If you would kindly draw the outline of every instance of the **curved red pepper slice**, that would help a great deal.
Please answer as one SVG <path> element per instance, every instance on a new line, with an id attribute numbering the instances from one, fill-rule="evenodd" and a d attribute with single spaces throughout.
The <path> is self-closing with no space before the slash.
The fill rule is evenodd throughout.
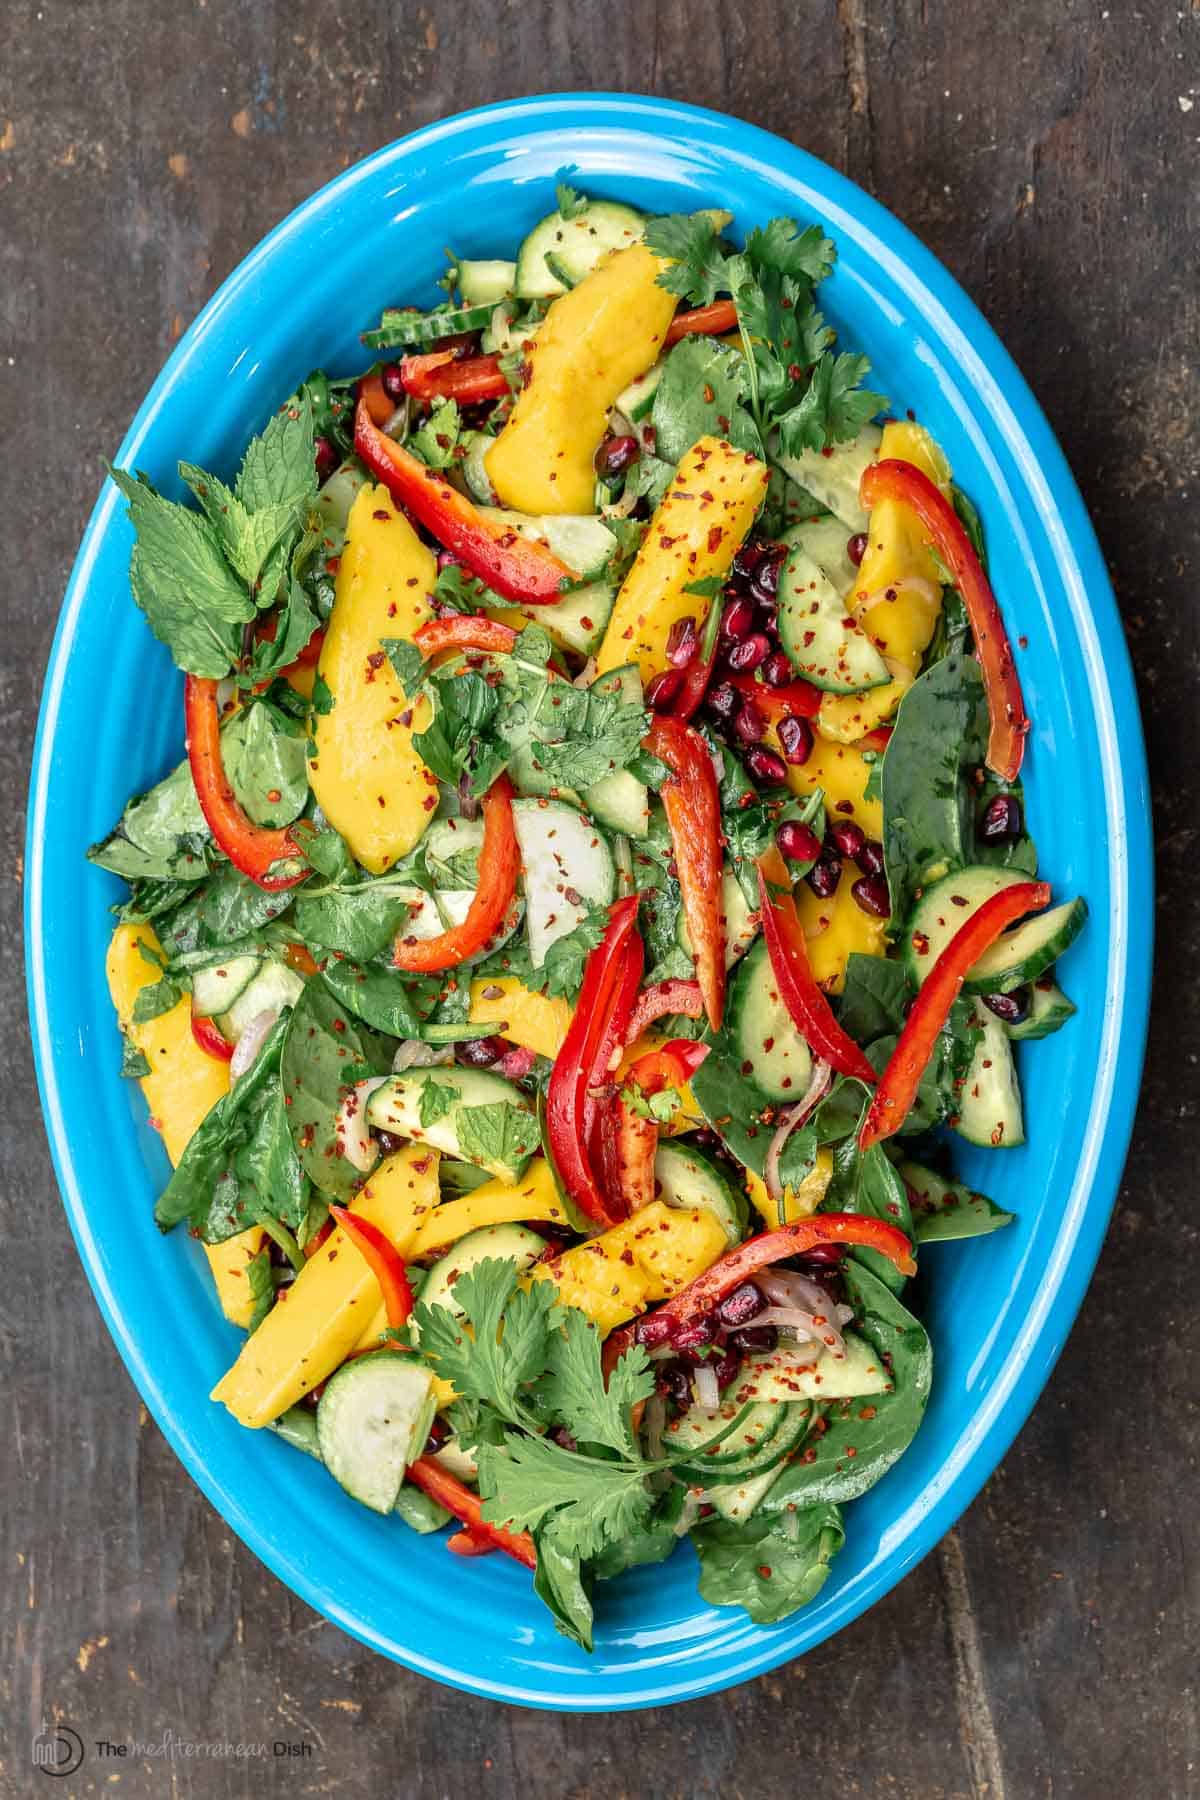
<path id="1" fill-rule="evenodd" d="M 1007 926 L 1028 913 L 1045 908 L 1052 894 L 1046 883 L 1022 882 L 993 895 L 966 921 L 942 951 L 922 985 L 862 1122 L 858 1142 L 863 1151 L 900 1129 L 910 1109 L 940 1033 L 967 973 Z"/>
<path id="2" fill-rule="evenodd" d="M 799 678 L 781 687 L 772 687 L 750 675 L 734 675 L 728 677 L 731 685 L 747 698 L 752 699 L 769 721 L 775 722 L 784 717 L 814 718 L 818 714 L 822 698 L 822 691 Z"/>
<path id="3" fill-rule="evenodd" d="M 371 420 L 378 426 L 383 426 L 396 410 L 395 404 L 387 393 L 380 374 L 376 372 L 361 378 L 358 384 L 357 397 L 360 406 L 365 406 Z"/>
<path id="4" fill-rule="evenodd" d="M 567 1193 L 588 1216 L 603 1227 L 615 1223 L 591 1165 L 588 1146 L 597 1103 L 589 1091 L 606 1078 L 614 1046 L 624 1042 L 642 969 L 644 950 L 636 929 L 637 895 L 613 903 L 603 940 L 588 956 L 579 996 L 564 1043 L 555 1060 L 546 1095 L 546 1129 L 551 1156 Z"/>
<path id="5" fill-rule="evenodd" d="M 432 620 L 423 625 L 414 633 L 413 642 L 426 658 L 450 649 L 475 650 L 496 653 L 507 653 L 512 650 L 518 635 L 514 629 L 498 621 L 479 616 L 460 615 L 455 617 Z"/>
<path id="6" fill-rule="evenodd" d="M 994 593 L 955 509 L 926 475 L 912 464 L 897 459 L 885 459 L 866 468 L 860 481 L 860 501 L 868 511 L 881 499 L 892 498 L 914 511 L 934 551 L 962 597 L 968 615 L 983 676 L 990 723 L 986 764 L 1000 779 L 1015 781 L 1019 773 L 1029 724 L 1010 643 Z"/>
<path id="7" fill-rule="evenodd" d="M 656 716 L 644 741 L 645 747 L 673 771 L 663 784 L 661 796 L 670 831 L 679 880 L 684 916 L 697 967 L 697 976 L 708 1021 L 714 1031 L 720 1029 L 726 988 L 725 937 L 720 902 L 722 875 L 722 830 L 717 780 L 708 746 L 695 730 L 678 718 Z"/>
<path id="8" fill-rule="evenodd" d="M 477 888 L 464 921 L 428 940 L 395 938 L 392 960 L 395 967 L 410 972 L 435 972 L 456 966 L 482 948 L 500 927 L 514 899 L 521 861 L 512 808 L 513 786 L 507 775 L 500 774 L 481 803 L 484 833 L 479 859 Z"/>
<path id="9" fill-rule="evenodd" d="M 703 1002 L 698 982 L 675 977 L 658 983 L 646 989 L 639 995 L 629 1022 L 627 1043 L 635 1044 L 647 1029 L 664 1016 L 679 1015 L 698 1019 L 703 1011 Z"/>
<path id="10" fill-rule="evenodd" d="M 774 847 L 757 860 L 763 929 L 773 971 L 782 999 L 794 1025 L 813 1051 L 839 1072 L 873 1086 L 877 1075 L 863 1052 L 837 1022 L 828 1001 L 812 976 L 804 935 L 791 891 L 790 877 L 778 851 Z"/>
<path id="11" fill-rule="evenodd" d="M 188 675 L 185 680 L 184 700 L 187 753 L 198 801 L 214 840 L 236 869 L 267 891 L 278 891 L 294 886 L 311 873 L 307 863 L 295 873 L 271 873 L 278 865 L 304 856 L 289 828 L 270 829 L 256 825 L 246 814 L 224 772 L 220 742 L 220 723 L 216 681 Z"/>
<path id="12" fill-rule="evenodd" d="M 861 750 L 868 750 L 876 752 L 885 751 L 895 728 L 890 725 L 878 727 L 867 733 L 859 740 L 856 747 Z"/>
<path id="13" fill-rule="evenodd" d="M 515 1533 L 483 1520 L 481 1499 L 432 1457 L 423 1456 L 408 1467 L 407 1478 L 465 1525 L 471 1537 L 478 1543 L 486 1543 L 506 1553 L 532 1570 L 538 1565 L 532 1538 L 525 1532 Z"/>
<path id="14" fill-rule="evenodd" d="M 685 336 L 700 334 L 721 336 L 737 329 L 738 322 L 736 306 L 732 299 L 717 301 L 706 306 L 677 314 L 669 326 L 664 338 L 664 346 L 669 347 Z"/>
<path id="15" fill-rule="evenodd" d="M 444 474 L 431 469 L 377 428 L 364 402 L 360 401 L 355 418 L 355 451 L 377 479 L 387 487 L 394 500 L 423 525 L 476 576 L 505 597 L 527 604 L 553 604 L 561 599 L 563 589 L 575 582 L 575 575 L 541 543 L 524 538 L 512 530 L 486 521 L 472 502 L 450 485 Z"/>
<path id="16" fill-rule="evenodd" d="M 629 1104 L 620 1090 L 611 1099 L 602 1117 L 600 1135 L 601 1162 L 607 1191 L 631 1215 L 650 1203 L 655 1195 L 655 1160 L 659 1137 L 659 1124 Z M 679 1038 L 637 1059 L 625 1072 L 623 1083 L 638 1088 L 643 1095 L 650 1096 L 670 1088 L 681 1089 L 709 1054 L 709 1046 Z"/>
<path id="17" fill-rule="evenodd" d="M 390 1328 L 397 1329 L 406 1323 L 413 1310 L 414 1298 L 403 1259 L 379 1226 L 331 1202 L 329 1212 L 367 1262 L 380 1287 Z"/>
<path id="18" fill-rule="evenodd" d="M 407 392 L 420 399 L 453 399 L 464 404 L 475 404 L 507 396 L 510 391 L 507 379 L 500 367 L 499 357 L 493 354 L 460 359 L 452 350 L 404 357 L 400 363 L 401 380 Z"/>
<path id="19" fill-rule="evenodd" d="M 446 1541 L 446 1549 L 457 1555 L 467 1557 L 476 1557 L 492 1553 L 498 1546 L 480 1537 L 475 1537 L 469 1529 L 465 1528 L 449 1536 Z"/>
<path id="20" fill-rule="evenodd" d="M 227 1062 L 232 1058 L 234 1046 L 224 1036 L 211 1018 L 197 1016 L 193 1010 L 190 1019 L 192 1035 L 199 1048 L 215 1059 Z"/>

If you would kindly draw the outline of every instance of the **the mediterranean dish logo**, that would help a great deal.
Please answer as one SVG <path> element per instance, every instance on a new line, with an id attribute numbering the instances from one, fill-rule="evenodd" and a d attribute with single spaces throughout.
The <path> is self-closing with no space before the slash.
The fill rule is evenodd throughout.
<path id="1" fill-rule="evenodd" d="M 157 1740 L 115 1739 L 103 1736 L 85 1741 L 73 1727 L 57 1721 L 49 1724 L 44 1722 L 32 1739 L 31 1758 L 34 1768 L 48 1776 L 60 1778 L 76 1773 L 87 1756 L 104 1763 L 159 1761 L 271 1761 L 313 1757 L 313 1744 L 307 1740 L 235 1741 L 227 1739 L 195 1739 L 182 1736 L 167 1728 Z"/>

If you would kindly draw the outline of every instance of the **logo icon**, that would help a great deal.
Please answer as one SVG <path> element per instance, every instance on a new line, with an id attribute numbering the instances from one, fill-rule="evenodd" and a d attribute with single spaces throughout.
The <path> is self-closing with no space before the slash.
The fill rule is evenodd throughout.
<path id="1" fill-rule="evenodd" d="M 50 1725 L 43 1721 L 41 1730 L 33 1737 L 31 1752 L 33 1766 L 53 1778 L 68 1776 L 80 1768 L 84 1759 L 84 1747 L 82 1739 L 72 1727 L 58 1722 Z"/>

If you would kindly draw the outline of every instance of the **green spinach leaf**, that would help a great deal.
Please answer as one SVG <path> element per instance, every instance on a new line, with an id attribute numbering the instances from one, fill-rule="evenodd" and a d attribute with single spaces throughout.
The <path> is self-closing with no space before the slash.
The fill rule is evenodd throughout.
<path id="1" fill-rule="evenodd" d="M 340 1006 L 323 981 L 310 980 L 290 1016 L 283 1047 L 280 1069 L 290 1131 L 301 1165 L 318 1190 L 339 1201 L 351 1195 L 361 1183 L 361 1176 L 345 1158 L 335 1129 L 338 1112 L 347 1088 L 358 1081 L 390 1070 L 390 1048 Z"/>
<path id="2" fill-rule="evenodd" d="M 713 1518 L 693 1528 L 690 1534 L 700 1560 L 699 1590 L 703 1598 L 713 1605 L 740 1605 L 756 1624 L 774 1623 L 816 1598 L 828 1576 L 832 1559 L 843 1546 L 845 1534 L 839 1507 L 822 1501 L 771 1518 L 759 1513 L 739 1523 Z"/>
<path id="3" fill-rule="evenodd" d="M 885 822 L 884 851 L 894 920 L 900 924 L 909 916 L 917 891 L 931 881 L 973 861 L 975 852 L 973 771 L 983 761 L 987 737 L 987 709 L 978 664 L 965 654 L 949 655 L 922 675 L 903 697 L 882 764 L 882 794 Z"/>

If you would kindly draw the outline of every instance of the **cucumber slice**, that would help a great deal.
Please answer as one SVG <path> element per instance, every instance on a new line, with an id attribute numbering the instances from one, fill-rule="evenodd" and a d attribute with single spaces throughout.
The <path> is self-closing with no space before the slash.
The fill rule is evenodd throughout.
<path id="1" fill-rule="evenodd" d="M 450 1156 L 481 1167 L 512 1185 L 519 1181 L 532 1153 L 507 1155 L 475 1154 L 460 1143 L 458 1120 L 463 1111 L 505 1102 L 532 1117 L 533 1109 L 529 1096 L 509 1081 L 486 1072 L 448 1066 L 441 1066 L 392 1077 L 370 1095 L 367 1107 L 367 1123 L 371 1127 L 428 1144 Z M 427 1082 L 457 1090 L 458 1097 L 441 1116 L 424 1125 L 421 1121 L 421 1095 Z"/>
<path id="2" fill-rule="evenodd" d="M 559 295 L 586 276 L 608 251 L 635 243 L 643 236 L 645 217 L 630 207 L 607 201 L 593 201 L 585 205 L 576 217 L 565 219 L 556 210 L 538 223 L 522 243 L 517 257 L 515 291 L 520 298 L 545 298 Z M 546 259 L 552 255 L 565 280 L 555 274 Z"/>
<path id="3" fill-rule="evenodd" d="M 882 433 L 878 425 L 868 424 L 849 442 L 833 445 L 826 451 L 806 450 L 796 457 L 781 456 L 776 459 L 789 477 L 805 489 L 844 523 L 850 533 L 865 532 L 869 517 L 859 500 L 859 486 L 863 472 L 878 456 Z"/>
<path id="4" fill-rule="evenodd" d="M 915 1239 L 918 1244 L 967 1238 L 987 1234 L 1011 1222 L 1014 1215 L 1003 1210 L 984 1195 L 970 1189 L 963 1184 L 940 1176 L 919 1163 L 906 1161 L 898 1164 L 898 1171 L 911 1192 Z"/>
<path id="5" fill-rule="evenodd" d="M 888 1371 L 872 1345 L 852 1330 L 843 1333 L 847 1355 L 839 1360 L 827 1351 L 813 1357 L 812 1363 L 803 1363 L 807 1348 L 795 1344 L 769 1352 L 756 1352 L 744 1361 L 736 1390 L 743 1403 L 748 1400 L 764 1403 L 794 1402 L 800 1400 L 831 1401 L 888 1392 L 892 1384 Z"/>
<path id="6" fill-rule="evenodd" d="M 729 1029 L 740 1060 L 763 1095 L 773 1101 L 799 1101 L 806 1092 L 812 1071 L 812 1058 L 808 1045 L 795 1028 L 780 995 L 771 967 L 766 941 L 760 938 L 746 957 L 734 979 L 729 1000 Z"/>
<path id="7" fill-rule="evenodd" d="M 517 265 L 510 261 L 492 259 L 488 260 L 462 260 L 457 263 L 457 283 L 464 303 L 471 305 L 494 305 L 514 292 Z"/>
<path id="8" fill-rule="evenodd" d="M 199 1017 L 211 1017 L 230 1008 L 258 972 L 262 959 L 252 955 L 236 957 L 225 963 L 211 965 L 194 971 L 192 977 L 192 1012 Z"/>
<path id="9" fill-rule="evenodd" d="M 421 1304 L 428 1306 L 440 1305 L 457 1318 L 464 1317 L 463 1309 L 453 1299 L 453 1287 L 461 1275 L 479 1263 L 489 1259 L 515 1262 L 519 1273 L 531 1267 L 546 1250 L 546 1241 L 534 1232 L 519 1224 L 504 1224 L 480 1228 L 466 1235 L 431 1268 L 421 1293 Z"/>
<path id="10" fill-rule="evenodd" d="M 973 1144 L 998 1149 L 1017 1147 L 1025 1142 L 1021 1099 L 1012 1047 L 1005 1027 L 985 1008 L 977 1005 L 973 1022 L 983 1028 L 959 1097 L 959 1114 L 953 1125 L 959 1134 Z"/>
<path id="11" fill-rule="evenodd" d="M 492 507 L 498 505 L 498 498 L 487 471 L 485 459 L 486 454 L 495 442 L 495 438 L 484 432 L 472 432 L 466 437 L 467 449 L 460 465 L 465 482 L 472 498 L 482 505 Z"/>
<path id="12" fill-rule="evenodd" d="M 316 1413 L 309 1407 L 295 1405 L 269 1423 L 268 1428 L 293 1447 L 321 1461 L 321 1452 L 319 1446 Z"/>
<path id="13" fill-rule="evenodd" d="M 347 463 L 336 470 L 320 488 L 317 498 L 317 505 L 326 534 L 334 543 L 333 548 L 339 548 L 344 540 L 350 512 L 358 495 L 367 484 L 368 478 L 359 468 Z"/>
<path id="14" fill-rule="evenodd" d="M 744 1399 L 735 1399 L 731 1394 L 716 1410 L 694 1405 L 667 1426 L 663 1436 L 673 1458 L 703 1459 L 699 1464 L 689 1462 L 688 1467 L 699 1466 L 714 1476 L 722 1467 L 733 1467 L 743 1462 L 753 1452 L 758 1452 L 775 1435 L 783 1421 L 782 1409 L 766 1403 L 753 1405 L 736 1430 L 721 1437 L 746 1403 Z"/>
<path id="15" fill-rule="evenodd" d="M 833 693 L 855 693 L 885 684 L 890 678 L 886 664 L 874 644 L 855 623 L 839 591 L 802 544 L 794 542 L 780 575 L 778 594 L 778 621 L 780 641 L 796 671 L 814 686 Z"/>
<path id="16" fill-rule="evenodd" d="M 728 1483 L 742 1484 L 784 1464 L 786 1458 L 797 1449 L 807 1433 L 811 1418 L 811 1405 L 766 1403 L 754 1406 L 740 1426 L 709 1453 L 700 1448 L 694 1459 L 682 1465 L 678 1472 L 688 1480 L 702 1482 L 707 1487 Z M 729 1399 L 716 1414 L 693 1407 L 683 1419 L 696 1420 L 696 1429 L 706 1419 L 710 1435 L 724 1426 L 745 1403 L 740 1377 Z M 730 1445 L 740 1447 L 740 1453 L 721 1454 Z M 760 1428 L 762 1414 L 770 1415 Z"/>
<path id="17" fill-rule="evenodd" d="M 227 1011 L 220 1015 L 217 1022 L 223 1036 L 235 1046 L 251 1022 L 261 1013 L 295 1005 L 305 986 L 305 979 L 285 964 L 270 961 L 259 965 L 259 970 Z"/>
<path id="18" fill-rule="evenodd" d="M 466 918 L 475 895 L 475 889 L 448 888 L 431 895 L 421 890 L 414 890 L 411 915 L 403 928 L 403 936 L 423 941 L 439 936 L 446 929 L 462 924 Z M 522 909 L 519 901 L 511 910 L 498 932 L 475 954 L 466 958 L 460 966 L 466 968 L 490 955 L 512 936 L 521 923 Z"/>
<path id="19" fill-rule="evenodd" d="M 524 538 L 544 543 L 584 584 L 597 580 L 615 556 L 618 547 L 615 535 L 600 518 L 590 515 L 572 515 L 550 516 L 527 515 L 499 507 L 486 506 L 480 508 L 483 517 L 492 525 L 514 531 Z"/>
<path id="20" fill-rule="evenodd" d="M 716 1163 L 684 1142 L 664 1141 L 659 1144 L 655 1159 L 655 1196 L 671 1207 L 685 1210 L 696 1208 L 711 1212 L 720 1222 L 731 1248 L 742 1241 L 748 1222 L 748 1206 L 745 1193 L 731 1183 Z"/>
<path id="21" fill-rule="evenodd" d="M 382 1351 L 346 1363 L 329 1379 L 317 1409 L 317 1438 L 322 1461 L 340 1484 L 351 1496 L 381 1514 L 392 1511 L 409 1463 L 414 1462 L 424 1446 L 436 1409 L 432 1370 L 410 1354 Z"/>
<path id="22" fill-rule="evenodd" d="M 649 833 L 649 795 L 646 785 L 628 770 L 617 770 L 584 792 L 583 800 L 588 812 L 607 828 L 633 838 L 642 838 Z M 641 707 L 645 703 L 639 667 L 631 663 L 600 677 L 592 685 L 602 693 L 618 694 L 626 704 Z"/>
<path id="23" fill-rule="evenodd" d="M 631 422 L 638 423 L 649 415 L 665 366 L 665 359 L 656 363 L 644 374 L 638 377 L 618 395 L 614 408 Z"/>
<path id="24" fill-rule="evenodd" d="M 438 1450 L 434 1453 L 434 1460 L 439 1462 L 463 1482 L 473 1483 L 477 1480 L 478 1466 L 474 1457 L 462 1447 L 457 1437 L 453 1436 L 442 1443 Z"/>
<path id="25" fill-rule="evenodd" d="M 374 349 L 410 348 L 417 349 L 433 344 L 447 337 L 484 329 L 490 321 L 493 302 L 481 305 L 464 303 L 458 306 L 447 306 L 422 314 L 407 308 L 390 308 L 383 311 L 378 327 L 361 335 L 363 343 Z"/>
<path id="26" fill-rule="evenodd" d="M 457 816 L 436 820 L 429 828 L 422 842 L 427 870 L 441 886 L 443 876 L 446 887 L 452 889 L 470 878 L 464 858 L 478 855 L 482 847 L 484 832 L 483 820 Z"/>
<path id="27" fill-rule="evenodd" d="M 857 576 L 857 570 L 849 555 L 848 547 L 851 535 L 844 524 L 832 514 L 802 521 L 785 533 L 783 542 L 800 546 L 827 578 L 844 602 L 853 591 Z"/>
<path id="28" fill-rule="evenodd" d="M 1087 904 L 1081 897 L 1032 917 L 1002 935 L 972 967 L 964 982 L 964 991 L 975 993 L 1004 993 L 1033 980 L 1053 965 L 1079 934 L 1087 918 Z"/>
<path id="29" fill-rule="evenodd" d="M 972 865 L 939 879 L 926 887 L 913 909 L 900 940 L 901 952 L 913 979 L 919 986 L 931 971 L 939 956 L 967 919 L 995 894 L 1015 884 L 1030 879 L 1024 873 L 991 865 Z"/>
<path id="30" fill-rule="evenodd" d="M 752 912 L 741 885 L 733 871 L 726 866 L 722 875 L 720 907 L 724 932 L 726 968 L 730 968 L 743 956 L 758 934 L 757 915 Z M 691 941 L 681 909 L 676 936 L 681 948 L 693 955 Z"/>
<path id="31" fill-rule="evenodd" d="M 579 810 L 560 801 L 524 799 L 513 803 L 513 814 L 524 873 L 527 931 L 533 968 L 540 968 L 551 944 L 574 929 L 585 916 L 589 904 L 608 904 L 615 896 L 616 873 L 611 851 L 601 833 Z"/>
<path id="32" fill-rule="evenodd" d="M 1004 1026 L 1011 1041 L 1042 1038 L 1055 1032 L 1073 1016 L 1077 1009 L 1049 975 L 1043 975 L 1032 983 L 1029 1013 L 1019 1024 Z"/>
<path id="33" fill-rule="evenodd" d="M 554 604 L 516 608 L 528 621 L 545 629 L 557 645 L 586 657 L 596 653 L 601 643 L 614 607 L 616 590 L 607 582 L 599 581 L 574 589 Z"/>
<path id="34" fill-rule="evenodd" d="M 717 1484 L 709 1491 L 707 1498 L 719 1515 L 732 1523 L 739 1523 L 751 1517 L 769 1490 L 785 1471 L 786 1463 L 781 1461 L 773 1467 L 740 1483 L 724 1482 Z"/>
<path id="35" fill-rule="evenodd" d="M 504 354 L 518 348 L 522 348 L 534 338 L 539 321 L 528 323 L 515 321 L 515 306 L 510 300 L 502 300 L 494 309 L 488 324 L 482 334 L 481 345 L 483 352 Z"/>

